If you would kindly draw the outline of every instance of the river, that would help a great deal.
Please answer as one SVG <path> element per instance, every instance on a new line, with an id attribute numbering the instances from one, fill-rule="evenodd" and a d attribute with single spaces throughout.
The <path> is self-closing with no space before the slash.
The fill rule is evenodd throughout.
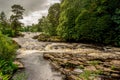
<path id="1" fill-rule="evenodd" d="M 57 72 L 54 70 L 52 68 L 49 62 L 50 61 L 45 60 L 43 57 L 43 51 L 46 51 L 43 49 L 47 46 L 46 45 L 50 44 L 50 42 L 39 42 L 36 40 L 31 38 L 34 36 L 40 34 L 38 33 L 33 33 L 27 32 L 29 33 L 23 33 L 24 35 L 24 37 L 13 38 L 21 47 L 17 52 L 17 59 L 18 57 L 23 64 L 24 64 L 25 68 L 25 74 L 26 72 L 28 79 L 26 80 L 62 80 L 62 75 L 58 72 Z"/>

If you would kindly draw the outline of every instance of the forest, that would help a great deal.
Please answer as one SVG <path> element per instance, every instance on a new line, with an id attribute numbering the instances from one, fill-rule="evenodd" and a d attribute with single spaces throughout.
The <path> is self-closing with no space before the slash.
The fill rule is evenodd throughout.
<path id="1" fill-rule="evenodd" d="M 30 26 L 26 26 L 19 20 L 23 19 L 23 15 L 25 10 L 21 5 L 14 4 L 16 5 L 11 6 L 11 10 L 12 14 L 9 18 L 7 17 L 5 12 L 2 11 L 0 14 L 0 80 L 9 80 L 13 73 L 18 69 L 18 65 L 17 65 L 13 63 L 16 57 L 16 52 L 19 47 L 19 45 L 14 41 L 11 39 L 24 35 L 20 32 L 39 32 L 43 34 L 41 35 L 33 37 L 37 39 L 40 41 L 54 41 L 70 43 L 81 43 L 106 46 L 111 45 L 109 46 L 118 47 L 120 46 L 120 5 L 117 3 L 120 3 L 120 0 L 61 0 L 61 3 L 55 3 L 49 7 L 47 16 L 43 16 L 39 19 L 37 24 L 29 25 Z M 86 80 L 90 80 L 88 79 L 83 79 Z M 73 66 L 75 65 L 71 65 L 69 66 Z"/>
<path id="2" fill-rule="evenodd" d="M 120 41 L 120 27 L 119 29 L 120 23 L 120 6 L 118 5 L 119 1 L 120 0 L 113 0 L 109 1 L 105 0 L 72 0 L 70 1 L 66 0 L 62 0 L 61 3 L 57 3 L 51 6 L 48 11 L 48 15 L 47 16 L 43 16 L 40 20 L 39 18 L 39 23 L 31 26 L 24 29 L 25 30 L 36 32 L 41 31 L 48 35 L 53 36 L 57 35 L 61 37 L 60 38 L 64 39 L 65 41 L 78 42 L 95 43 L 107 45 L 119 46 L 120 44 L 119 39 Z"/>

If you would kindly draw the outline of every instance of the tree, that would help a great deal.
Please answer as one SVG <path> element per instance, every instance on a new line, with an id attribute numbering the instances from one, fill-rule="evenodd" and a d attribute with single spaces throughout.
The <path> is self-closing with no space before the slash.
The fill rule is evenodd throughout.
<path id="1" fill-rule="evenodd" d="M 117 40 L 120 46 L 120 6 L 117 4 L 120 3 L 120 0 L 86 0 L 62 0 L 61 4 L 60 5 L 60 13 L 59 24 L 57 28 L 57 32 L 59 36 L 67 41 L 85 41 L 101 43 L 106 44 L 115 44 Z"/>
<path id="2" fill-rule="evenodd" d="M 0 14 L 0 20 L 1 24 L 2 22 L 6 22 L 7 19 L 5 14 L 6 13 L 2 12 Z"/>
<path id="3" fill-rule="evenodd" d="M 74 36 L 74 34 L 76 34 L 74 27 L 75 27 L 75 20 L 76 18 L 79 14 L 81 7 L 82 9 L 83 3 L 82 5 L 83 1 L 84 0 L 63 0 L 60 7 L 61 12 L 60 13 L 59 24 L 57 28 L 57 32 L 59 36 L 60 36 L 66 40 L 70 40 L 68 41 L 73 40 Z"/>
<path id="4" fill-rule="evenodd" d="M 4 12 L 1 12 L 0 15 L 0 19 L 1 29 L 5 29 L 5 28 L 7 21 L 7 20 L 6 16 Z"/>
<path id="5" fill-rule="evenodd" d="M 120 2 L 119 0 L 116 0 L 114 4 L 113 1 L 113 0 L 110 1 L 106 0 L 90 0 L 89 4 L 87 5 L 90 7 L 84 7 L 81 11 L 76 19 L 76 24 L 75 28 L 77 33 L 76 32 L 78 40 L 82 40 L 81 39 L 85 41 L 85 40 L 89 41 L 98 42 L 96 43 L 112 44 L 114 43 L 114 40 L 116 36 L 115 25 L 113 21 L 111 20 L 111 16 L 112 16 L 116 9 L 117 7 L 118 9 L 118 4 L 116 3 Z"/>
<path id="6" fill-rule="evenodd" d="M 48 19 L 48 18 L 44 16 L 40 19 L 39 20 L 39 25 L 44 33 L 48 35 L 49 35 L 53 34 L 53 30 L 52 25 Z"/>
<path id="7" fill-rule="evenodd" d="M 23 19 L 23 13 L 25 10 L 22 6 L 18 5 L 14 4 L 16 5 L 14 5 L 11 7 L 12 9 L 13 14 L 12 14 L 10 18 L 12 29 L 16 32 L 14 33 L 18 34 L 18 30 L 20 26 L 21 28 L 22 23 L 18 20 Z"/>
<path id="8" fill-rule="evenodd" d="M 58 3 L 53 4 L 49 9 L 48 12 L 48 16 L 47 17 L 49 21 L 52 25 L 51 29 L 52 27 L 52 32 L 54 32 L 50 35 L 56 35 L 56 29 L 59 23 L 59 18 L 60 14 L 59 16 L 60 12 L 60 4 Z"/>
<path id="9" fill-rule="evenodd" d="M 0 29 L 3 34 L 6 34 L 8 29 L 11 28 L 9 26 L 9 22 L 8 21 L 5 13 L 3 12 L 1 12 L 0 15 Z"/>

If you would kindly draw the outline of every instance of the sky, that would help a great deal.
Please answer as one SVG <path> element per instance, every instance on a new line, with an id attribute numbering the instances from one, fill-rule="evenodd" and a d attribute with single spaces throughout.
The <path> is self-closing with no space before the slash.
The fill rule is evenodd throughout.
<path id="1" fill-rule="evenodd" d="M 51 7 L 49 6 L 55 3 L 58 3 L 60 1 L 58 0 L 0 0 L 0 12 L 3 11 L 5 12 L 7 16 L 10 16 L 12 14 L 11 11 L 11 6 L 14 4 L 19 4 L 24 7 L 25 10 L 24 15 L 23 17 L 25 17 L 21 20 L 20 21 L 22 22 L 26 25 L 30 25 L 34 23 L 34 24 L 38 23 L 38 18 L 39 20 L 42 16 L 46 16 L 48 12 L 48 8 Z"/>

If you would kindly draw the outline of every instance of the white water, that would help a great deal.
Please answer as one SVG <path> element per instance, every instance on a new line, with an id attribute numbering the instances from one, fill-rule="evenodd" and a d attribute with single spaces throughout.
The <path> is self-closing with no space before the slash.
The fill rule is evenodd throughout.
<path id="1" fill-rule="evenodd" d="M 26 80 L 62 80 L 62 77 L 60 73 L 53 71 L 48 61 L 43 58 L 43 52 L 46 50 L 44 50 L 46 45 L 50 44 L 50 42 L 39 42 L 36 40 L 32 39 L 32 37 L 39 34 L 40 33 L 23 33 L 26 35 L 23 37 L 14 38 L 15 41 L 20 45 L 21 45 L 21 48 L 16 52 L 18 53 L 17 58 L 19 58 L 24 65 L 25 67 L 25 72 L 27 73 L 28 77 L 28 79 Z"/>

